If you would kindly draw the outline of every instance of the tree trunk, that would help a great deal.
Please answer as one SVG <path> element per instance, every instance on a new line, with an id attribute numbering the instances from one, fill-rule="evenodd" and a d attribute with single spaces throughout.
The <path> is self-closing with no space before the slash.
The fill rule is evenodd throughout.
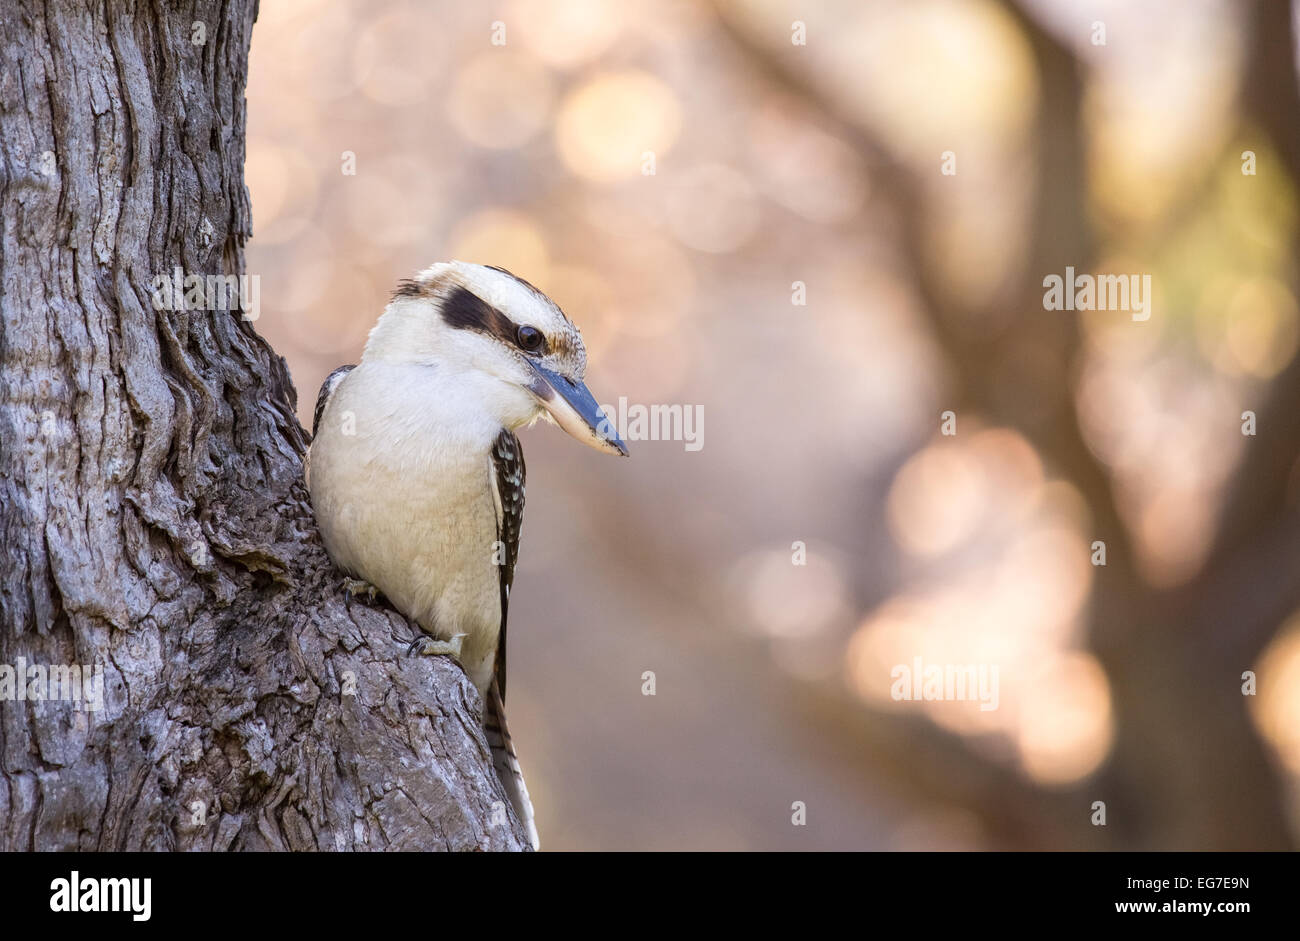
<path id="1" fill-rule="evenodd" d="M 416 627 L 391 611 L 345 600 L 317 534 L 301 472 L 305 443 L 287 370 L 238 309 L 158 309 L 152 283 L 159 275 L 240 275 L 252 222 L 243 177 L 247 56 L 256 2 L 199 0 L 182 4 L 7 0 L 0 7 L 0 548 L 0 664 L 30 667 L 6 693 L 0 666 L 0 850 L 311 849 L 521 849 L 525 840 L 493 772 L 479 723 L 480 699 L 458 666 L 442 659 L 404 656 Z M 39 668 L 76 664 L 103 669 L 103 707 L 29 698 L 46 690 Z"/>

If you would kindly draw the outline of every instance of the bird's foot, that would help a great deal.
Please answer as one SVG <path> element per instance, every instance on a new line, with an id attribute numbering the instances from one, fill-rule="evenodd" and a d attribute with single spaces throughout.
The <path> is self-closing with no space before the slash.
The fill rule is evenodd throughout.
<path id="1" fill-rule="evenodd" d="M 435 656 L 448 655 L 458 660 L 460 658 L 463 640 L 466 634 L 462 633 L 451 636 L 451 640 L 443 641 L 428 635 L 422 635 L 411 644 L 408 650 L 409 655 Z"/>
<path id="2" fill-rule="evenodd" d="M 375 602 L 380 593 L 375 586 L 361 579 L 348 577 L 344 579 L 343 584 L 346 600 L 350 601 L 356 598 L 364 598 L 370 605 Z"/>

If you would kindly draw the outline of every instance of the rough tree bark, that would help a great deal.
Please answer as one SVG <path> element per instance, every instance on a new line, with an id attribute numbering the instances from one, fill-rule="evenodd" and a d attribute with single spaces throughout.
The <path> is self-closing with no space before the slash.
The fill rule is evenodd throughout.
<path id="1" fill-rule="evenodd" d="M 65 702 L 0 701 L 0 849 L 521 849 L 525 835 L 507 810 L 479 725 L 480 698 L 459 668 L 446 660 L 403 656 L 416 629 L 396 613 L 346 601 L 317 535 L 301 474 L 306 435 L 295 418 L 295 395 L 285 366 L 238 311 L 155 311 L 150 282 L 162 273 L 241 274 L 252 222 L 243 177 L 247 54 L 257 6 L 253 0 L 151 4 L 129 0 L 8 0 L 0 12 L 0 664 L 102 664 L 104 709 L 84 712 Z"/>

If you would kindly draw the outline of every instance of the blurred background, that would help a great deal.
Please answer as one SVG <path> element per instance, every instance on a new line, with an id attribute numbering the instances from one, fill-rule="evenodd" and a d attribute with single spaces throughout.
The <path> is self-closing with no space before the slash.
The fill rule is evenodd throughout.
<path id="1" fill-rule="evenodd" d="M 530 482 L 510 631 L 510 717 L 547 849 L 1284 849 L 1300 834 L 1300 386 L 1296 216 L 1300 155 L 1294 11 L 1284 0 L 750 2 L 505 0 L 499 4 L 277 0 L 262 5 L 251 54 L 247 174 L 255 225 L 247 269 L 263 278 L 260 329 L 290 364 L 306 426 L 324 375 L 357 357 L 397 281 L 440 259 L 500 264 L 549 293 L 584 330 L 597 400 L 701 408 L 703 445 L 633 440 L 630 461 L 608 460 L 545 425 L 522 433 Z M 1044 276 L 1075 271 L 1151 275 L 1152 316 L 1043 309 Z M 998 668 L 998 708 L 969 701 L 895 701 L 892 668 L 924 662 Z"/>

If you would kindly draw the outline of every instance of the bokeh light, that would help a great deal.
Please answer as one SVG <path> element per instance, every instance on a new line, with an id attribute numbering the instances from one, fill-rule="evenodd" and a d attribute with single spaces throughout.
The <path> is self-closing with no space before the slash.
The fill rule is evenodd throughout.
<path id="1" fill-rule="evenodd" d="M 561 105 L 555 130 L 557 151 L 570 172 L 584 179 L 607 183 L 642 175 L 646 153 L 653 154 L 656 164 L 666 156 L 677 139 L 682 121 L 680 105 L 674 92 L 661 80 L 649 74 L 632 69 L 598 74 L 567 94 Z"/>

